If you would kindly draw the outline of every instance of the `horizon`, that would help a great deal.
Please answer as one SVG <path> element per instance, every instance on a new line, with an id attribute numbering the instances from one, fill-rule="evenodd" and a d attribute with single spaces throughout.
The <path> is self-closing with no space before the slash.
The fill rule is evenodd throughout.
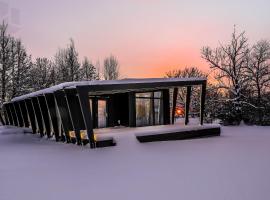
<path id="1" fill-rule="evenodd" d="M 229 1 L 215 2 L 210 0 L 202 2 L 190 1 L 153 1 L 117 0 L 113 2 L 97 1 L 77 1 L 75 5 L 70 1 L 38 1 L 30 0 L 26 3 L 18 0 L 0 1 L 2 19 L 7 19 L 8 23 L 15 28 L 11 29 L 11 34 L 17 38 L 21 38 L 28 52 L 34 59 L 38 57 L 45 57 L 52 59 L 58 48 L 63 48 L 69 43 L 69 39 L 73 38 L 81 61 L 86 55 L 94 64 L 98 61 L 102 64 L 104 58 L 112 54 L 119 60 L 120 66 L 121 78 L 149 78 L 163 77 L 166 71 L 194 66 L 204 71 L 209 69 L 208 64 L 201 58 L 200 49 L 204 46 L 216 47 L 220 43 L 225 43 L 229 40 L 235 24 L 238 32 L 246 31 L 247 36 L 251 44 L 261 39 L 269 39 L 270 25 L 269 19 L 270 13 L 266 11 L 270 7 L 270 2 L 262 0 L 256 2 L 236 1 L 238 2 Z"/>

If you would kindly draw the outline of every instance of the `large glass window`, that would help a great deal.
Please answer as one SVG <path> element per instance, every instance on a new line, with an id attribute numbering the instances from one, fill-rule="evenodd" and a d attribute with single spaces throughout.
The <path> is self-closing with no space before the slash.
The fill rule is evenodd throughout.
<path id="1" fill-rule="evenodd" d="M 146 126 L 163 124 L 163 117 L 162 94 L 159 90 L 158 92 L 137 93 L 136 94 L 136 126 Z"/>
<path id="2" fill-rule="evenodd" d="M 107 126 L 107 107 L 106 100 L 98 100 L 98 126 L 99 128 L 103 128 Z"/>

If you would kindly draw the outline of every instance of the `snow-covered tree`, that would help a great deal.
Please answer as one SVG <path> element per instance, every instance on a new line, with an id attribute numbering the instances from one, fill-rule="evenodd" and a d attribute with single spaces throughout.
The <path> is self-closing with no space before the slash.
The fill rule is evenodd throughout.
<path id="1" fill-rule="evenodd" d="M 46 88 L 51 86 L 55 84 L 55 72 L 53 63 L 48 59 L 46 58 L 37 58 L 31 70 L 31 78 L 32 76 L 31 83 L 31 90 L 34 91 Z"/>
<path id="2" fill-rule="evenodd" d="M 259 120 L 261 124 L 262 116 L 262 112 L 264 105 L 266 101 L 262 101 L 264 96 L 269 92 L 270 86 L 270 42 L 266 40 L 261 40 L 254 45 L 251 51 L 247 61 L 247 70 L 246 74 L 247 78 L 249 81 L 249 85 L 251 92 L 252 96 L 255 96 L 256 100 L 255 104 L 259 113 Z"/>
<path id="3" fill-rule="evenodd" d="M 8 83 L 10 79 L 10 71 L 13 64 L 13 62 L 10 58 L 14 55 L 15 57 L 15 53 L 13 51 L 15 45 L 14 44 L 13 38 L 7 33 L 7 29 L 8 25 L 3 21 L 1 25 L 0 26 L 0 71 L 1 83 L 0 87 L 1 97 L 1 101 L 0 103 L 2 103 L 6 100 L 8 88 Z"/>
<path id="4" fill-rule="evenodd" d="M 117 58 L 111 55 L 110 57 L 104 59 L 103 74 L 105 80 L 114 80 L 119 79 L 119 74 L 120 76 L 119 69 L 119 64 Z"/>
<path id="5" fill-rule="evenodd" d="M 16 96 L 19 96 L 24 94 L 30 92 L 30 83 L 31 79 L 30 72 L 32 65 L 30 56 L 28 56 L 25 48 L 22 43 L 18 38 L 16 41 L 15 39 L 15 58 L 12 63 L 13 63 L 12 68 L 11 74 L 10 83 L 9 97 L 12 98 Z"/>
<path id="6" fill-rule="evenodd" d="M 81 65 L 81 69 L 80 80 L 98 80 L 99 78 L 99 76 L 98 76 L 96 67 L 91 63 L 87 57 L 85 57 Z"/>
<path id="7" fill-rule="evenodd" d="M 55 61 L 54 61 L 57 73 L 57 77 L 58 83 L 66 82 L 71 81 L 77 81 L 79 80 L 80 70 L 80 66 L 78 56 L 73 39 L 71 39 L 70 42 L 70 44 L 68 44 L 67 48 L 63 49 L 59 49 L 55 56 Z"/>
<path id="8" fill-rule="evenodd" d="M 228 44 L 224 45 L 220 44 L 217 48 L 203 47 L 202 52 L 202 57 L 209 64 L 211 69 L 216 71 L 215 77 L 218 82 L 218 88 L 222 90 L 227 93 L 226 101 L 230 103 L 232 113 L 236 120 L 241 120 L 242 107 L 245 102 L 244 99 L 245 95 L 244 95 L 247 83 L 247 80 L 245 76 L 246 65 L 246 61 L 249 54 L 249 49 L 248 40 L 244 32 L 237 34 L 235 28 L 232 34 L 231 40 Z"/>

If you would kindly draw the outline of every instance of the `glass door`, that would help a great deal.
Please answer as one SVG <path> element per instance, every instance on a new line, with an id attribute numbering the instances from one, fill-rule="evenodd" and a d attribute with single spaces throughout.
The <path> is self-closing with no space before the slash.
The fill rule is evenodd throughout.
<path id="1" fill-rule="evenodd" d="M 98 128 L 102 128 L 107 127 L 107 101 L 105 100 L 98 100 Z"/>

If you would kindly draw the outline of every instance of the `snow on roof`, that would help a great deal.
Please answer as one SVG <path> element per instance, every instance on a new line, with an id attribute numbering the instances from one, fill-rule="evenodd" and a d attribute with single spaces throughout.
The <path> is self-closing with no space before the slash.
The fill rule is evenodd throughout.
<path id="1" fill-rule="evenodd" d="M 17 97 L 14 98 L 10 101 L 17 101 L 36 96 L 41 95 L 48 93 L 52 93 L 58 90 L 61 90 L 65 88 L 76 88 L 76 86 L 91 85 L 91 86 L 98 85 L 110 85 L 129 84 L 133 84 L 154 83 L 158 83 L 169 82 L 167 83 L 174 82 L 187 82 L 185 81 L 198 82 L 205 81 L 208 79 L 204 78 L 140 78 L 142 79 L 136 78 L 127 78 L 129 79 L 113 80 L 101 80 L 87 81 L 67 82 L 44 89 Z"/>

